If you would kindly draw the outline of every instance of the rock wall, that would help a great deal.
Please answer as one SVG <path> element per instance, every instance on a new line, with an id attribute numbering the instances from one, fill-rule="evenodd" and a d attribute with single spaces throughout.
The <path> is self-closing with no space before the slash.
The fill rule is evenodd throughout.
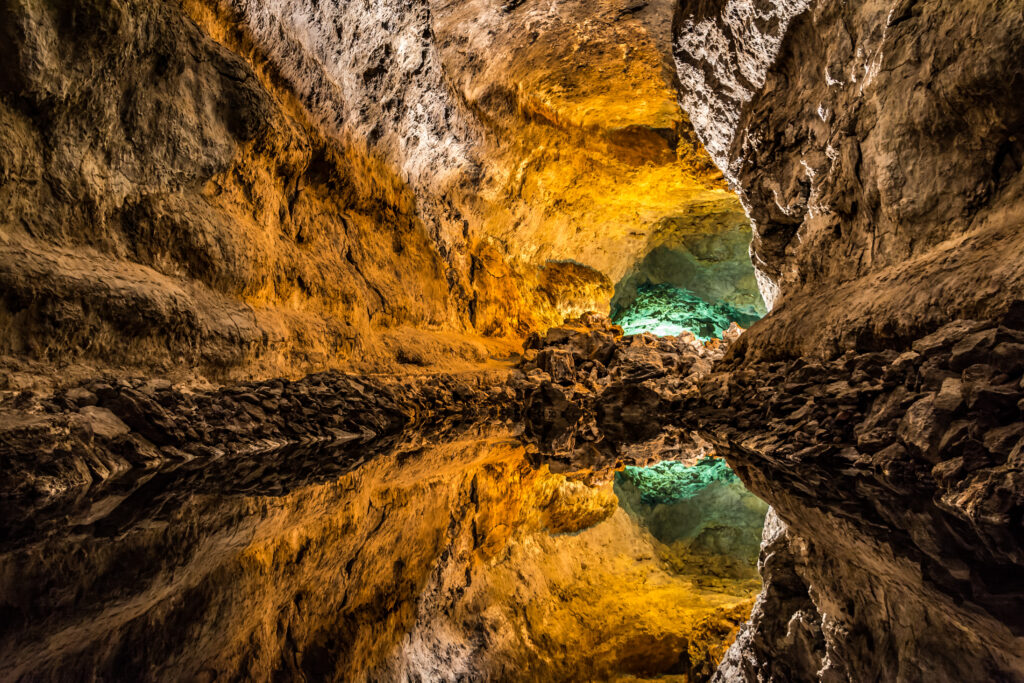
<path id="1" fill-rule="evenodd" d="M 751 607 L 758 585 L 752 562 L 766 506 L 742 488 L 721 461 L 684 471 L 673 468 L 652 488 L 664 494 L 653 507 L 637 491 L 612 486 L 608 458 L 643 464 L 702 450 L 660 435 L 649 415 L 662 414 L 723 355 L 725 344 L 643 337 L 627 342 L 607 320 L 592 315 L 532 337 L 523 369 L 402 377 L 316 373 L 293 382 L 283 378 L 203 388 L 156 379 L 90 381 L 47 397 L 24 392 L 1 406 L 0 427 L 0 677 L 227 678 L 305 677 L 336 680 L 655 680 L 668 675 L 707 681 Z M 611 397 L 601 413 L 595 396 Z"/>
<path id="2" fill-rule="evenodd" d="M 681 98 L 700 136 L 742 199 L 755 232 L 751 252 L 770 313 L 734 345 L 719 370 L 702 381 L 699 399 L 682 409 L 677 423 L 686 430 L 700 410 L 720 411 L 705 430 L 750 488 L 770 503 L 789 530 L 766 530 L 762 573 L 768 583 L 751 622 L 722 665 L 720 680 L 964 680 L 1020 680 L 1024 673 L 1019 576 L 1021 572 L 1019 433 L 1022 417 L 1019 301 L 1024 298 L 1024 268 L 1021 261 L 1024 215 L 1021 135 L 1024 115 L 1013 86 L 1024 82 L 1024 16 L 1018 4 L 863 0 L 857 2 L 681 3 L 675 23 L 679 78 L 694 90 Z"/>
<path id="3" fill-rule="evenodd" d="M 678 3 L 674 25 L 674 60 L 680 83 L 680 104 L 688 114 L 698 135 L 714 160 L 733 184 L 738 181 L 731 150 L 740 128 L 740 120 L 744 107 L 758 94 L 776 60 L 791 21 L 810 6 L 809 0 L 781 0 L 765 3 L 752 3 L 745 0 L 727 0 L 724 4 L 701 0 L 684 0 Z"/>
<path id="4" fill-rule="evenodd" d="M 270 371 L 309 368 L 366 349 L 371 326 L 460 327 L 461 304 L 449 293 L 443 261 L 415 208 L 415 195 L 393 169 L 352 141 L 329 135 L 255 54 L 243 54 L 244 34 L 228 48 L 202 29 L 175 3 L 72 3 L 67 6 L 35 1 L 4 5 L 4 63 L 12 65 L 3 82 L 3 214 L 4 351 L 50 361 L 80 354 L 113 365 L 199 365 L 215 371 L 265 357 Z"/>
<path id="5" fill-rule="evenodd" d="M 872 336 L 879 346 L 923 326 L 942 324 L 954 310 L 976 317 L 998 312 L 1012 296 L 991 294 L 1008 286 L 1020 294 L 1020 264 L 1003 256 L 1019 251 L 1022 152 L 1018 135 L 1023 122 L 1013 85 L 1022 79 L 1021 9 L 1013 4 L 959 3 L 921 2 L 767 3 L 762 11 L 740 1 L 720 10 L 695 2 L 682 2 L 676 22 L 676 55 L 681 79 L 694 91 L 683 99 L 699 134 L 738 191 L 756 232 L 752 252 L 767 302 L 787 309 L 755 335 L 817 352 L 831 352 Z M 696 100 L 714 104 L 698 117 Z"/>
<path id="6" fill-rule="evenodd" d="M 662 557 L 671 566 L 700 568 L 698 584 L 713 585 L 723 578 L 749 580 L 752 594 L 761 589 L 755 567 L 768 508 L 765 503 L 748 491 L 721 458 L 699 458 L 694 461 L 664 461 L 647 468 L 627 467 L 615 475 L 615 492 L 623 508 L 666 547 Z"/>
<path id="7" fill-rule="evenodd" d="M 812 681 L 818 679 L 824 654 L 824 641 L 821 630 L 821 618 L 810 597 L 808 586 L 795 569 L 803 552 L 800 543 L 791 538 L 787 525 L 770 509 L 766 518 L 758 567 L 764 586 L 753 608 L 751 618 L 742 628 L 727 652 L 713 678 L 713 683 L 735 683 L 743 681 Z"/>
<path id="8" fill-rule="evenodd" d="M 763 574 L 769 583 L 764 600 L 771 602 L 776 590 L 789 594 L 796 578 L 807 588 L 805 600 L 783 598 L 797 624 L 820 623 L 819 662 L 795 680 L 814 680 L 817 669 L 826 680 L 984 681 L 1019 680 L 1024 673 L 1024 625 L 1020 577 L 1024 554 L 1019 522 L 1024 506 L 1020 455 L 1024 446 L 1024 318 L 987 322 L 959 320 L 915 341 L 910 348 L 847 354 L 835 360 L 728 364 L 702 380 L 699 395 L 682 400 L 675 424 L 700 432 L 723 454 L 752 491 L 770 503 L 787 526 L 793 565 Z M 785 681 L 786 652 L 793 647 L 793 622 L 780 616 L 777 606 L 757 611 L 748 632 L 753 638 L 738 645 L 737 656 Z M 781 574 L 781 587 L 770 585 Z"/>
<path id="9" fill-rule="evenodd" d="M 744 601 L 709 597 L 710 626 L 684 610 L 650 616 L 654 629 L 629 638 L 628 612 L 596 599 L 627 574 L 631 585 L 674 580 L 639 559 L 573 584 L 561 551 L 587 557 L 614 536 L 647 553 L 599 493 L 582 493 L 560 474 L 601 483 L 615 467 L 716 450 L 773 510 L 760 561 L 768 586 L 719 676 L 739 680 L 1020 680 L 1023 675 L 1021 486 L 1024 254 L 1024 108 L 1024 18 L 1018 3 L 927 0 L 640 1 L 317 3 L 220 0 L 6 0 L 0 17 L 0 349 L 5 391 L 23 389 L 19 374 L 46 373 L 71 386 L 47 395 L 8 391 L 0 433 L 6 523 L 32 545 L 5 550 L 8 627 L 0 636 L 9 674 L 162 670 L 187 675 L 386 677 L 421 671 L 486 677 L 676 673 L 705 676 Z M 291 375 L 326 367 L 426 369 L 448 359 L 480 364 L 513 349 L 479 336 L 518 336 L 609 301 L 614 283 L 642 271 L 652 254 L 741 230 L 740 202 L 753 225 L 751 255 L 770 315 L 744 334 L 732 327 L 722 342 L 620 336 L 613 326 L 590 318 L 530 336 L 518 370 L 469 382 L 446 375 L 416 383 L 329 374 L 218 387 L 124 380 L 125 373 L 189 369 L 212 377 Z M 338 479 L 361 456 L 349 450 L 311 481 L 304 457 L 267 447 L 371 432 L 387 436 L 419 417 L 521 417 L 537 451 L 467 472 L 445 448 L 422 469 L 396 462 L 368 474 L 364 495 L 359 475 Z M 613 614 L 608 633 L 579 633 L 558 605 L 563 595 L 593 620 Z M 249 486 L 255 498 L 190 498 L 187 486 Z M 55 529 L 68 521 L 92 538 L 78 556 Z M 553 484 L 569 498 L 538 514 L 536 488 Z M 337 556 L 335 540 L 356 536 L 377 551 Z M 548 473 L 513 491 L 521 459 Z M 194 636 L 140 648 L 161 628 Z M 236 601 L 239 591 L 264 596 L 262 613 Z M 66 588 L 75 582 L 92 602 L 84 613 Z M 519 613 L 514 606 L 539 590 L 546 600 Z M 145 567 L 127 566 L 133 547 L 149 553 Z M 393 474 L 417 492 L 376 486 Z M 47 505 L 68 502 L 71 516 L 47 516 Z M 356 499 L 359 514 L 322 517 Z M 485 604 L 513 605 L 509 614 L 484 615 Z M 498 513 L 475 509 L 484 490 Z M 534 637 L 556 655 L 534 658 Z M 385 529 L 384 509 L 404 511 Z"/>
<path id="10" fill-rule="evenodd" d="M 621 280 L 617 282 L 611 304 L 612 316 L 629 307 L 635 300 L 640 286 L 665 284 L 686 290 L 709 304 L 727 304 L 746 310 L 761 317 L 766 311 L 749 257 L 751 234 L 748 224 L 740 212 L 722 221 L 732 223 L 734 227 L 709 233 L 690 232 L 668 224 L 654 236 L 643 259 L 635 263 Z"/>
<path id="11" fill-rule="evenodd" d="M 484 232 L 527 259 L 571 259 L 598 269 L 614 282 L 656 245 L 667 224 L 683 224 L 681 235 L 706 234 L 726 230 L 740 208 L 694 137 L 691 127 L 677 107 L 675 77 L 670 65 L 672 4 L 671 0 L 618 0 L 505 3 L 495 0 L 473 0 L 465 2 L 434 4 L 434 30 L 447 74 L 456 92 L 490 129 L 489 141 L 496 143 L 483 164 L 490 184 L 482 196 L 512 209 L 511 213 L 493 213 L 483 216 Z"/>
<path id="12" fill-rule="evenodd" d="M 718 672 L 724 680 L 1016 680 L 1024 668 L 1020 534 L 1024 393 L 1024 306 L 1022 302 L 1000 321 L 957 320 L 902 349 L 851 352 L 832 360 L 749 361 L 730 349 L 744 348 L 738 328 L 713 344 L 678 338 L 622 337 L 614 326 L 592 316 L 529 338 L 519 370 L 406 380 L 316 374 L 298 382 L 269 381 L 199 392 L 157 381 L 82 386 L 45 399 L 22 394 L 18 416 L 6 412 L 0 429 L 1 503 L 15 512 L 3 515 L 4 600 L 14 625 L 0 639 L 11 672 L 207 671 L 261 676 L 281 668 L 357 680 L 415 675 L 537 679 L 681 674 L 706 679 L 749 602 L 753 518 L 765 508 L 747 492 L 662 466 L 649 482 L 655 498 L 618 486 L 626 511 L 615 511 L 606 487 L 611 467 L 724 454 L 751 491 L 773 505 L 761 551 L 762 596 Z M 374 459 L 415 424 L 465 426 L 479 419 L 523 427 L 528 446 L 474 456 L 457 429 L 425 433 L 427 461 L 406 453 L 380 463 Z M 160 562 L 147 562 L 141 579 L 107 558 L 138 548 L 157 553 L 182 529 L 201 525 L 182 558 L 203 599 L 173 591 L 150 595 L 166 580 Z M 181 654 L 158 635 L 186 627 L 210 644 L 209 603 L 231 623 L 228 648 L 218 627 L 215 645 Z M 52 561 L 79 563 L 83 594 L 50 593 Z M 200 555 L 197 542 L 247 538 L 253 524 L 276 550 L 250 566 L 248 551 L 264 547 L 262 537 Z M 238 597 L 240 584 L 286 615 L 276 632 Z M 345 602 L 314 588 L 338 584 L 340 558 L 366 565 L 355 578 L 345 569 Z M 245 511 L 269 495 L 286 531 Z M 332 550 L 336 537 L 347 548 L 370 527 L 364 548 L 385 548 L 352 557 Z M 322 513 L 356 500 L 342 533 Z M 131 592 L 133 611 L 106 601 L 110 590 Z M 103 611 L 102 627 L 80 625 L 90 609 Z M 394 479 L 404 483 L 385 516 L 373 500 L 392 501 Z M 132 644 L 145 637 L 161 643 L 136 656 Z M 399 541 L 403 550 L 390 574 L 384 568 Z M 182 510 L 186 510 L 169 528 L 162 525 L 168 510 Z M 61 559 L 84 542 L 89 552 Z M 298 527 L 309 542 L 293 540 Z"/>

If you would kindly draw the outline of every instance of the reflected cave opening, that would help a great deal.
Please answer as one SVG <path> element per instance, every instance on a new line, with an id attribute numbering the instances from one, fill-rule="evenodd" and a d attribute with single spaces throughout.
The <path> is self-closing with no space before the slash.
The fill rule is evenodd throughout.
<path id="1" fill-rule="evenodd" d="M 723 458 L 707 455 L 692 461 L 667 460 L 646 467 L 628 466 L 616 472 L 613 486 L 620 505 L 634 521 L 657 540 L 661 558 L 675 572 L 692 576 L 696 584 L 703 587 L 730 588 L 753 595 L 761 588 L 757 565 L 768 505 L 748 490 Z"/>
<path id="2" fill-rule="evenodd" d="M 614 493 L 631 519 L 654 538 L 661 558 L 674 572 L 691 576 L 697 585 L 757 594 L 761 584 L 757 566 L 768 505 L 748 490 L 723 458 L 705 449 L 693 457 L 663 461 L 645 467 L 629 465 L 614 474 Z M 649 250 L 616 285 L 610 316 L 626 335 L 649 333 L 659 337 L 674 337 L 689 331 L 702 343 L 721 338 L 733 322 L 746 329 L 768 314 L 749 254 L 751 229 L 744 216 L 726 215 L 714 216 L 715 231 L 680 220 L 666 219 Z"/>

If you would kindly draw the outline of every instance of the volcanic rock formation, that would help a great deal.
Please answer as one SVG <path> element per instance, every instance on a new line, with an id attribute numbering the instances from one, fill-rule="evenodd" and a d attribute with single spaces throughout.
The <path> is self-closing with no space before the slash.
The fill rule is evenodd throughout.
<path id="1" fill-rule="evenodd" d="M 612 283 L 657 246 L 746 224 L 738 203 L 702 150 L 678 106 L 670 55 L 672 2 L 564 2 L 545 9 L 492 2 L 255 3 L 226 0 L 164 0 L 156 3 L 34 0 L 4 4 L 0 120 L 0 273 L 4 353 L 45 363 L 80 361 L 91 367 L 194 368 L 206 377 L 269 376 L 332 368 L 380 369 L 445 358 L 478 362 L 516 347 L 467 341 L 464 336 L 514 337 L 608 303 Z"/>
<path id="2" fill-rule="evenodd" d="M 632 680 L 673 675 L 689 681 L 1024 681 L 1024 37 L 1024 9 L 1012 0 L 544 0 L 3 0 L 0 20 L 0 679 Z M 626 335 L 603 314 L 636 322 L 645 309 L 687 333 Z M 755 543 L 767 503 L 766 520 L 754 577 Z"/>

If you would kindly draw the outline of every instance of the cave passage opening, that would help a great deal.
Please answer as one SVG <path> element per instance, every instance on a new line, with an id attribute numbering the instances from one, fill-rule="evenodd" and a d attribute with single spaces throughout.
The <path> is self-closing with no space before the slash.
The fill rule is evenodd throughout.
<path id="1" fill-rule="evenodd" d="M 752 232 L 745 215 L 730 213 L 708 216 L 696 223 L 691 219 L 668 220 L 656 231 L 652 244 L 616 284 L 609 317 L 628 335 L 648 333 L 661 337 L 677 336 L 687 331 L 703 342 L 721 338 L 733 322 L 747 329 L 767 313 L 749 253 Z M 768 505 L 747 489 L 725 460 L 715 455 L 710 445 L 684 460 L 665 460 L 646 467 L 628 466 L 616 473 L 613 486 L 621 507 L 657 540 L 663 560 L 671 567 L 696 577 L 699 584 L 727 585 L 753 595 L 761 588 L 757 562 Z"/>
<path id="2" fill-rule="evenodd" d="M 626 275 L 616 284 L 609 317 L 628 334 L 648 332 L 658 336 L 675 336 L 687 330 L 703 341 L 720 338 L 733 322 L 746 329 L 768 312 L 759 290 L 749 251 L 751 230 L 746 220 L 720 221 L 717 229 L 695 232 L 692 227 L 670 223 L 659 232 L 654 246 L 626 271 Z"/>
<path id="3" fill-rule="evenodd" d="M 657 336 L 676 336 L 688 330 L 702 341 L 720 338 L 733 321 L 743 328 L 748 328 L 763 316 L 751 307 L 738 307 L 727 302 L 709 302 L 699 297 L 690 290 L 664 283 L 654 284 L 645 283 L 638 287 L 636 296 L 629 306 L 612 311 L 612 319 L 627 335 L 649 332 Z"/>

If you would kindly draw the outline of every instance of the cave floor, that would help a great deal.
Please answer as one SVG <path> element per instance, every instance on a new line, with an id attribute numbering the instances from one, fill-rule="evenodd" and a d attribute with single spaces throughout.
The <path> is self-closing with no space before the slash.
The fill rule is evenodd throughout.
<path id="1" fill-rule="evenodd" d="M 27 675 L 55 678 L 89 669 L 111 678 L 252 679 L 402 680 L 413 675 L 429 679 L 512 680 L 699 680 L 710 675 L 751 606 L 760 582 L 749 577 L 709 576 L 707 562 L 690 568 L 620 505 L 609 481 L 590 485 L 541 465 L 514 425 L 410 430 L 389 437 L 326 447 L 292 447 L 256 457 L 227 457 L 133 470 L 28 515 L 4 514 L 0 552 L 0 594 L 6 615 L 0 622 L 0 679 L 15 680 Z"/>

